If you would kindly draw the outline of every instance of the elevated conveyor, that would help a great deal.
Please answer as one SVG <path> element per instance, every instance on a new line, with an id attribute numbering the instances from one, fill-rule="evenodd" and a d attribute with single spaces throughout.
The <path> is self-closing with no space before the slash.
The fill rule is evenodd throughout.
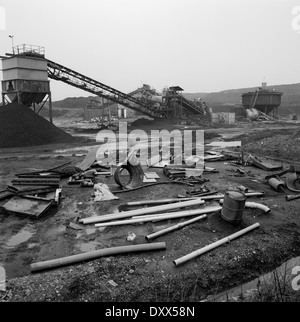
<path id="1" fill-rule="evenodd" d="M 149 116 L 155 118 L 161 117 L 161 112 L 131 96 L 90 78 L 75 71 L 57 63 L 47 59 L 48 63 L 48 75 L 50 79 L 58 80 L 70 85 L 86 91 L 98 96 L 102 97 L 137 111 Z"/>

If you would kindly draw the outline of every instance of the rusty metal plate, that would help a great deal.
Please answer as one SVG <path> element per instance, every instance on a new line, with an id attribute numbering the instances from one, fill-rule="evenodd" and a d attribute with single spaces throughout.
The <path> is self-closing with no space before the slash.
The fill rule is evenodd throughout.
<path id="1" fill-rule="evenodd" d="M 29 198 L 21 198 L 16 196 L 3 205 L 3 208 L 9 213 L 15 213 L 21 215 L 29 216 L 32 217 L 37 218 L 47 211 L 51 206 L 53 204 L 53 200 L 47 201 L 49 200 L 40 200 Z"/>

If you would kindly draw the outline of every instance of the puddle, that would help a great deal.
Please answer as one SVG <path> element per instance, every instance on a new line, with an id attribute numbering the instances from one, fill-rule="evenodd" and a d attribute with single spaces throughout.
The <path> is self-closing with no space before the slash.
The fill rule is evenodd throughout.
<path id="1" fill-rule="evenodd" d="M 8 241 L 5 246 L 5 248 L 11 249 L 14 248 L 27 241 L 34 235 L 36 231 L 34 227 L 30 225 L 27 225 L 22 229 L 15 235 L 11 237 Z"/>
<path id="2" fill-rule="evenodd" d="M 82 252 L 84 253 L 94 251 L 98 249 L 101 249 L 105 247 L 100 243 L 95 241 L 91 241 L 93 242 L 83 243 L 82 243 L 77 246 L 81 251 Z"/>
<path id="3" fill-rule="evenodd" d="M 216 295 L 208 297 L 213 300 L 211 301 L 222 302 L 234 298 L 238 298 L 241 294 L 245 294 L 257 289 L 259 284 L 264 288 L 264 285 L 273 284 L 274 280 L 278 278 L 281 283 L 284 283 L 290 286 L 293 279 L 296 275 L 291 274 L 294 267 L 299 266 L 300 268 L 300 257 L 296 257 L 286 262 L 279 267 L 273 271 L 257 278 L 247 283 Z"/>

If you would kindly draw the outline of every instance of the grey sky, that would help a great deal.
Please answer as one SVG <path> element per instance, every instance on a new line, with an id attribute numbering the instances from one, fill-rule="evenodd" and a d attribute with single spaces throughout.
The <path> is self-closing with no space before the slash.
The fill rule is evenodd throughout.
<path id="1" fill-rule="evenodd" d="M 270 85 L 296 83 L 300 82 L 300 34 L 300 0 L 83 0 L 0 0 L 0 8 L 4 8 L 6 15 L 6 30 L 0 30 L 0 55 L 11 51 L 11 39 L 7 36 L 13 34 L 15 44 L 30 44 L 44 46 L 46 50 L 46 57 L 68 67 L 124 92 L 129 92 L 146 83 L 160 91 L 166 86 L 180 85 L 187 92 L 209 92 L 235 88 L 258 86 L 265 79 Z M 54 100 L 77 96 L 87 96 L 91 94 L 51 80 L 51 89 Z M 298 6 L 299 11 L 292 14 L 293 8 Z"/>

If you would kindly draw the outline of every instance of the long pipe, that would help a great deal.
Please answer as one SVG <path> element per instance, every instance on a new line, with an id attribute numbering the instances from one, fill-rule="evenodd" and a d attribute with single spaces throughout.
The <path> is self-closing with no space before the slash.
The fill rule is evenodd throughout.
<path id="1" fill-rule="evenodd" d="M 132 206 L 136 206 L 152 204 L 156 204 L 169 203 L 179 201 L 181 200 L 184 201 L 196 199 L 209 200 L 215 200 L 222 199 L 225 197 L 224 195 L 219 193 L 220 194 L 209 195 L 201 196 L 197 195 L 193 196 L 190 198 L 168 199 L 154 200 L 135 202 L 129 202 L 124 205 L 129 207 Z M 244 194 L 248 197 L 260 196 L 264 195 L 264 192 L 248 192 Z"/>
<path id="2" fill-rule="evenodd" d="M 152 240 L 160 236 L 176 230 L 180 229 L 184 227 L 200 220 L 208 218 L 207 217 L 207 215 L 203 215 L 198 217 L 197 217 L 178 224 L 167 228 L 156 232 L 152 234 L 145 236 L 145 239 L 149 241 L 150 240 Z"/>
<path id="3" fill-rule="evenodd" d="M 95 224 L 95 227 L 104 227 L 111 226 L 128 225 L 136 223 L 148 222 L 155 221 L 161 221 L 169 219 L 181 218 L 186 217 L 205 214 L 209 213 L 216 212 L 222 209 L 222 207 L 211 207 L 209 208 L 203 209 L 189 210 L 178 212 L 176 212 L 164 215 L 165 214 L 159 214 L 155 216 L 145 217 L 147 218 L 125 220 Z"/>
<path id="4" fill-rule="evenodd" d="M 256 197 L 262 196 L 266 193 L 262 191 L 263 192 L 251 192 L 243 193 L 248 197 L 253 197 L 258 196 Z"/>
<path id="5" fill-rule="evenodd" d="M 259 222 L 248 227 L 220 240 L 191 253 L 173 261 L 173 263 L 177 266 L 184 263 L 189 260 L 196 257 L 201 255 L 224 244 L 230 241 L 259 227 L 260 226 Z"/>
<path id="6" fill-rule="evenodd" d="M 129 202 L 123 205 L 129 207 L 147 205 L 158 205 L 177 202 L 183 201 L 187 201 L 197 199 L 195 198 L 175 198 L 171 199 L 166 199 L 150 200 L 133 202 Z"/>
<path id="7" fill-rule="evenodd" d="M 169 210 L 187 207 L 192 206 L 200 205 L 205 203 L 205 201 L 204 201 L 200 199 L 196 200 L 192 200 L 183 202 L 178 202 L 173 204 L 169 204 L 165 205 L 146 208 L 138 209 L 137 210 L 125 211 L 117 214 L 115 213 L 102 216 L 98 216 L 89 218 L 82 219 L 78 222 L 85 224 L 88 224 L 107 221 L 135 216 L 153 213 L 163 212 Z"/>
<path id="8" fill-rule="evenodd" d="M 144 244 L 125 246 L 121 246 L 109 248 L 102 249 L 94 251 L 76 255 L 66 257 L 42 262 L 34 263 L 30 265 L 31 269 L 31 272 L 35 272 L 47 269 L 50 269 L 67 265 L 88 260 L 99 258 L 99 257 L 115 255 L 125 253 L 138 252 L 147 251 L 162 250 L 166 249 L 166 242 L 161 242 L 159 243 L 154 243 Z"/>

